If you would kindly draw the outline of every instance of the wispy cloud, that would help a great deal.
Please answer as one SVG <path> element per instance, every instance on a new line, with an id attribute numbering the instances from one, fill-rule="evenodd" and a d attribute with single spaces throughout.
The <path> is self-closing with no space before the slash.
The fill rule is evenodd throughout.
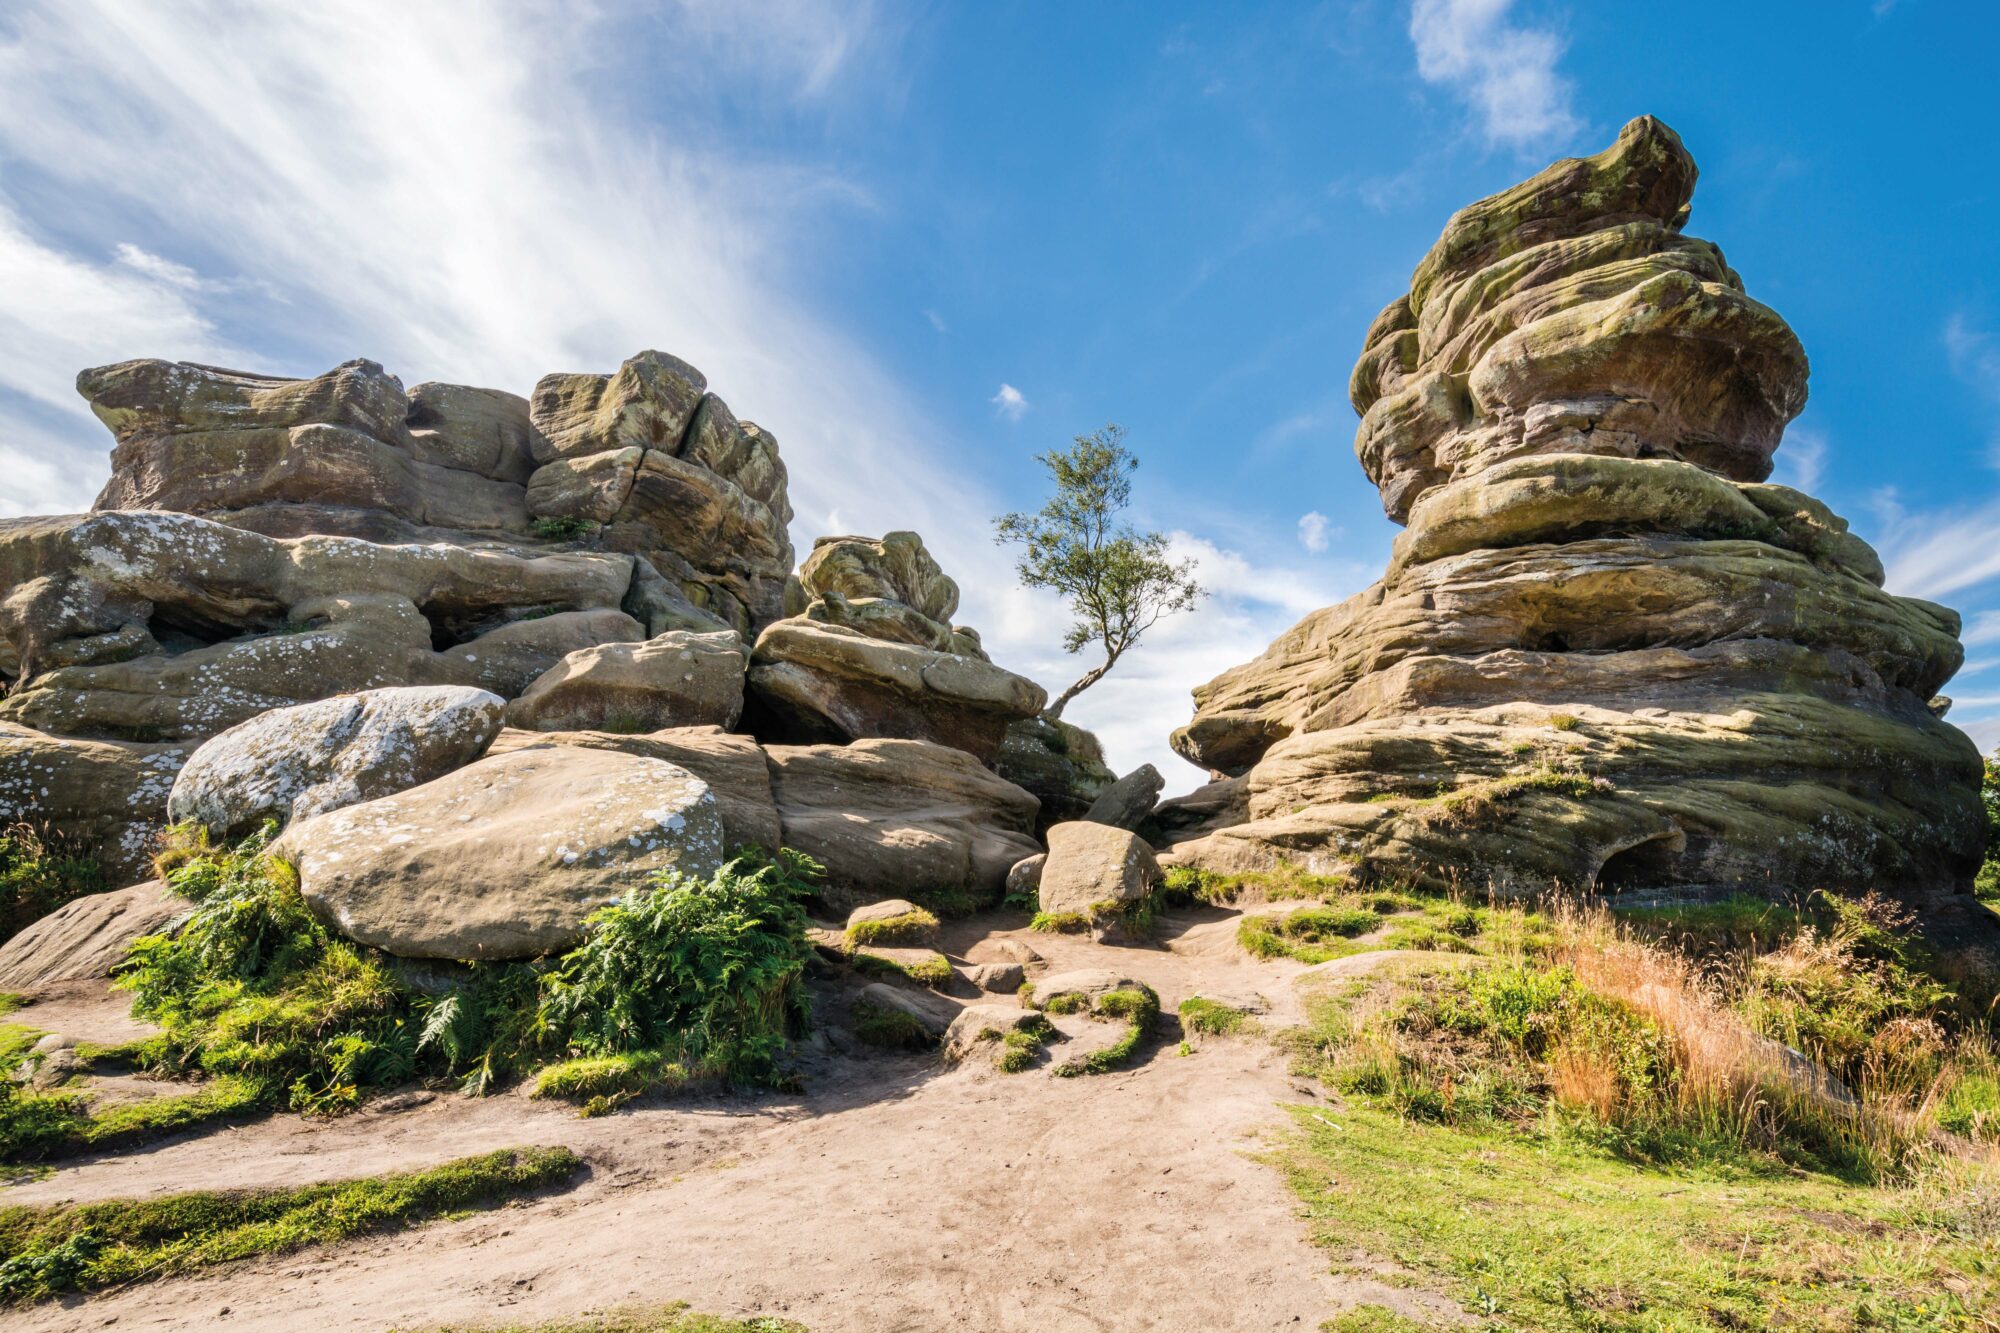
<path id="1" fill-rule="evenodd" d="M 1811 494 L 1816 493 L 1823 479 L 1829 450 L 1829 441 L 1824 434 L 1815 429 L 1794 427 L 1787 432 L 1775 458 L 1774 481 Z"/>
<path id="2" fill-rule="evenodd" d="M 1574 133 L 1581 125 L 1571 108 L 1572 85 L 1556 71 L 1565 43 L 1555 31 L 1518 25 L 1508 20 L 1514 0 L 1415 0 L 1409 27 L 1422 79 L 1449 89 L 1474 112 L 1488 141 L 1527 151 Z"/>
<path id="3" fill-rule="evenodd" d="M 922 311 L 924 316 L 937 334 L 945 334 L 949 332 L 949 327 L 945 319 L 936 310 L 927 308 Z"/>
<path id="4" fill-rule="evenodd" d="M 1013 422 L 1019 422 L 1029 410 L 1030 404 L 1020 390 L 1008 383 L 1003 382 L 990 400 L 1000 415 Z"/>
<path id="5" fill-rule="evenodd" d="M 1299 518 L 1297 525 L 1298 540 L 1307 551 L 1315 554 L 1324 553 L 1328 548 L 1333 530 L 1329 516 L 1317 511 L 1311 511 Z"/>
<path id="6" fill-rule="evenodd" d="M 1964 312 L 1956 312 L 1947 320 L 1941 336 L 1949 365 L 1954 375 L 1983 399 L 1987 409 L 2000 413 L 2000 344 L 1991 333 L 1980 327 Z M 1989 465 L 2000 468 L 2000 425 L 1990 433 L 1987 443 Z"/>

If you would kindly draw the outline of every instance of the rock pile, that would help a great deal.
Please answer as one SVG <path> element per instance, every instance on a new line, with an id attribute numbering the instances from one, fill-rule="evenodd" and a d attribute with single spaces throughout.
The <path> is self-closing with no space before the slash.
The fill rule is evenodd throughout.
<path id="1" fill-rule="evenodd" d="M 1818 500 L 1765 480 L 1784 427 L 1805 403 L 1807 357 L 1780 316 L 1748 297 L 1716 246 L 1684 235 L 1696 165 L 1669 128 L 1643 117 L 1596 157 L 1561 161 L 1524 183 L 1460 211 L 1368 333 L 1352 381 L 1360 462 L 1403 531 L 1384 579 L 1346 602 L 1309 615 L 1257 659 L 1197 689 L 1195 718 L 1173 738 L 1180 754 L 1232 780 L 1174 813 L 1179 859 L 1225 869 L 1295 860 L 1314 868 L 1422 874 L 1481 888 L 1916 888 L 1966 882 L 1980 858 L 1979 757 L 1934 696 L 1962 661 L 1956 614 L 1882 591 L 1881 561 Z"/>

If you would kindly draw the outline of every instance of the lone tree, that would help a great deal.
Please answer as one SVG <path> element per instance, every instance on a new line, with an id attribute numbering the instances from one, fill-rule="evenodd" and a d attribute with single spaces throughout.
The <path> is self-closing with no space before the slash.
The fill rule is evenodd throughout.
<path id="1" fill-rule="evenodd" d="M 1163 533 L 1139 533 L 1118 519 L 1128 505 L 1136 457 L 1123 445 L 1124 429 L 1114 423 L 1090 435 L 1075 437 L 1073 446 L 1037 456 L 1055 482 L 1056 492 L 1036 514 L 1010 513 L 996 519 L 997 541 L 1024 547 L 1016 568 L 1027 587 L 1052 589 L 1064 595 L 1076 619 L 1065 634 L 1064 649 L 1072 655 L 1095 643 L 1106 657 L 1053 700 L 1042 714 L 1053 721 L 1073 698 L 1103 678 L 1144 633 L 1165 616 L 1192 609 L 1204 593 L 1193 577 L 1193 560 L 1170 561 Z"/>

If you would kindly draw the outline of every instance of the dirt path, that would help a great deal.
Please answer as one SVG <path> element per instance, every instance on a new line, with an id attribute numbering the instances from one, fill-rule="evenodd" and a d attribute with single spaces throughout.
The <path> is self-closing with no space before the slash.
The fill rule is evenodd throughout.
<path id="1" fill-rule="evenodd" d="M 335 1122 L 280 1117 L 122 1157 L 82 1163 L 0 1194 L 0 1204 L 131 1196 L 185 1189 L 273 1185 L 420 1167 L 498 1146 L 566 1143 L 589 1161 L 590 1177 L 573 1191 L 450 1223 L 10 1314 L 9 1328 L 384 1330 L 450 1321 L 541 1320 L 624 1303 L 684 1300 L 714 1312 L 781 1314 L 822 1333 L 850 1330 L 1310 1330 L 1339 1309 L 1365 1299 L 1407 1309 L 1425 1297 L 1359 1277 L 1330 1275 L 1327 1256 L 1308 1245 L 1285 1184 L 1252 1156 L 1282 1118 L 1278 1105 L 1313 1095 L 1286 1074 L 1283 1058 L 1259 1039 L 1211 1041 L 1183 1058 L 1170 1020 L 1142 1063 L 1130 1071 L 1077 1079 L 997 1074 L 979 1062 L 947 1071 L 928 1059 L 823 1051 L 810 1062 L 804 1098 L 679 1100 L 593 1121 L 516 1097 L 406 1096 Z M 1232 921 L 1213 912 L 1169 923 L 1176 948 L 1116 948 L 1023 934 L 1058 969 L 1113 966 L 1156 987 L 1168 1011 L 1189 993 L 1263 994 L 1281 1023 L 1295 1010 L 1292 963 L 1252 961 L 1225 943 Z M 985 933 L 960 926 L 946 944 L 956 956 Z"/>

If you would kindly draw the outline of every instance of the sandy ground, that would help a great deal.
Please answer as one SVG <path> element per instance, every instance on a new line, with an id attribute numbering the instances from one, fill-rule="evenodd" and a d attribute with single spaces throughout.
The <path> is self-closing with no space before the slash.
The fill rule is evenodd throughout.
<path id="1" fill-rule="evenodd" d="M 333 1122 L 282 1116 L 65 1168 L 0 1193 L 0 1204 L 142 1196 L 194 1188 L 252 1188 L 410 1169 L 503 1146 L 566 1144 L 587 1159 L 589 1174 L 576 1188 L 457 1221 L 8 1313 L 8 1328 L 363 1330 L 552 1319 L 623 1304 L 682 1300 L 715 1313 L 784 1315 L 820 1333 L 961 1330 L 1307 1330 L 1362 1300 L 1438 1315 L 1448 1307 L 1423 1293 L 1330 1269 L 1330 1256 L 1308 1245 L 1290 1191 L 1256 1155 L 1285 1121 L 1279 1105 L 1320 1095 L 1286 1073 L 1284 1057 L 1259 1038 L 1208 1040 L 1183 1057 L 1173 1007 L 1188 994 L 1265 998 L 1274 1026 L 1296 1017 L 1295 963 L 1252 961 L 1233 946 L 1233 915 L 1212 910 L 1169 920 L 1165 947 L 1111 947 L 961 922 L 945 940 L 955 959 L 1004 934 L 1031 943 L 1055 969 L 1110 966 L 1156 987 L 1168 1012 L 1132 1070 L 1060 1080 L 1041 1070 L 1005 1077 L 978 1060 L 947 1069 L 934 1058 L 855 1051 L 838 1037 L 839 999 L 823 1004 L 835 1040 L 814 1043 L 802 1097 L 672 1099 L 593 1121 L 519 1097 L 403 1094 Z M 121 1000 L 74 992 L 22 1011 L 15 1020 L 102 1041 L 119 1031 Z M 1098 1035 L 1066 1019 L 1080 1046 Z"/>

